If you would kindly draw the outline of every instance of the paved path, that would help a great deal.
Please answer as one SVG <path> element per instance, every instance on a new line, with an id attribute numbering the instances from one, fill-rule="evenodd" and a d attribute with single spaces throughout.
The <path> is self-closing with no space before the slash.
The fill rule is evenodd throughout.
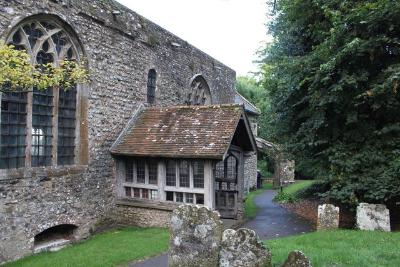
<path id="1" fill-rule="evenodd" d="M 313 231 L 313 227 L 305 220 L 289 212 L 279 205 L 274 203 L 272 200 L 276 193 L 274 190 L 268 190 L 254 198 L 255 204 L 260 208 L 255 218 L 244 223 L 241 227 L 252 229 L 257 233 L 262 240 L 299 234 L 307 232 Z M 164 254 L 157 257 L 154 257 L 144 261 L 130 265 L 132 267 L 167 267 L 167 255 Z"/>
<path id="2" fill-rule="evenodd" d="M 254 198 L 255 204 L 260 208 L 255 218 L 242 225 L 242 227 L 254 230 L 262 240 L 268 239 L 299 234 L 307 232 L 313 231 L 312 225 L 307 221 L 288 211 L 272 201 L 277 192 L 273 190 L 268 190 Z"/>

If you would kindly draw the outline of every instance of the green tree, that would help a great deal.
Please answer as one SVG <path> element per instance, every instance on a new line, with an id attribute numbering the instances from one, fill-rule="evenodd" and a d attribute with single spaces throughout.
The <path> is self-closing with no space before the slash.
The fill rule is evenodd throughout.
<path id="1" fill-rule="evenodd" d="M 258 135 L 264 138 L 268 138 L 271 137 L 270 132 L 269 126 L 270 114 L 269 110 L 270 108 L 270 102 L 268 97 L 267 92 L 261 85 L 254 77 L 242 76 L 238 76 L 236 83 L 236 88 L 239 93 L 257 107 L 261 112 L 260 116 L 258 118 L 258 127 L 259 125 Z"/>
<path id="2" fill-rule="evenodd" d="M 269 128 L 273 129 L 272 134 L 283 143 L 296 160 L 299 171 L 304 174 L 325 179 L 330 189 L 322 195 L 349 205 L 354 205 L 361 201 L 391 203 L 399 199 L 400 191 L 400 62 L 400 2 L 392 0 L 276 0 L 274 6 L 275 17 L 268 27 L 275 41 L 263 51 L 263 87 L 267 90 L 271 105 L 271 117 Z"/>

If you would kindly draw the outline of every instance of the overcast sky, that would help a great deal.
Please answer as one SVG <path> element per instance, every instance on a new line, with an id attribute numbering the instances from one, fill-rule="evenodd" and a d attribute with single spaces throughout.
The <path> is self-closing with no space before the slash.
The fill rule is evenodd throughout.
<path id="1" fill-rule="evenodd" d="M 237 75 L 245 75 L 250 71 L 255 71 L 257 67 L 251 62 L 256 59 L 255 52 L 267 39 L 265 24 L 267 20 L 267 12 L 265 0 L 116 0 L 126 6 L 190 43 L 223 63 L 236 70 Z"/>

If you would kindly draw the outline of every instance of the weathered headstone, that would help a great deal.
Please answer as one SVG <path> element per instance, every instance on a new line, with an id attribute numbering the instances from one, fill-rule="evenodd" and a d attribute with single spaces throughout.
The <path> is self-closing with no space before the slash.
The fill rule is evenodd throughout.
<path id="1" fill-rule="evenodd" d="M 388 210 L 385 205 L 380 204 L 376 204 L 360 203 L 357 209 L 357 225 L 359 229 L 364 230 L 373 230 L 390 231 L 390 215 Z"/>
<path id="2" fill-rule="evenodd" d="M 271 255 L 270 251 L 266 249 L 264 245 L 259 239 L 257 235 L 253 230 L 243 228 L 236 231 L 231 229 L 228 229 L 223 232 L 221 246 L 220 255 L 219 266 L 224 267 L 264 267 L 271 266 Z"/>
<path id="3" fill-rule="evenodd" d="M 334 205 L 330 204 L 324 204 L 318 206 L 318 212 L 317 229 L 320 230 L 324 230 L 337 229 L 339 226 L 339 207 L 335 207 Z"/>
<path id="4" fill-rule="evenodd" d="M 193 267 L 198 266 L 211 267 L 218 266 L 218 258 L 222 236 L 223 226 L 219 216 L 219 213 L 204 207 L 189 205 L 182 205 L 174 211 L 171 218 L 171 228 L 170 243 L 168 259 L 168 266 L 173 267 Z"/>
<path id="5" fill-rule="evenodd" d="M 305 256 L 303 252 L 295 250 L 295 251 L 290 252 L 287 259 L 283 265 L 281 266 L 284 267 L 312 267 L 310 260 Z"/>

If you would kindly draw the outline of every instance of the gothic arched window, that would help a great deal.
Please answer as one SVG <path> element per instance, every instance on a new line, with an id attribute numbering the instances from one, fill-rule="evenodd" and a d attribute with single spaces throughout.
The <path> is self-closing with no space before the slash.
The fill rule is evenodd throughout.
<path id="1" fill-rule="evenodd" d="M 74 164 L 75 154 L 77 86 L 67 90 L 57 87 L 52 87 L 45 90 L 39 90 L 35 88 L 28 90 L 7 92 L 7 88 L 3 88 L 1 99 L 0 164 L 0 169 L 56 165 L 65 165 Z M 79 51 L 70 34 L 57 22 L 51 19 L 31 19 L 19 24 L 11 33 L 7 43 L 14 45 L 17 50 L 25 50 L 30 55 L 32 64 L 43 64 L 50 63 L 58 66 L 62 60 L 79 60 Z"/>
<path id="2" fill-rule="evenodd" d="M 238 167 L 238 163 L 236 157 L 232 155 L 230 155 L 226 158 L 225 162 L 226 170 L 226 178 L 230 180 L 235 180 L 237 179 Z"/>
<path id="3" fill-rule="evenodd" d="M 150 104 L 154 104 L 155 102 L 156 81 L 156 77 L 157 75 L 155 70 L 154 69 L 150 69 L 148 73 L 147 88 L 147 102 Z"/>
<path id="4" fill-rule="evenodd" d="M 187 105 L 210 105 L 211 103 L 211 96 L 210 89 L 206 81 L 203 76 L 199 75 L 193 79 L 193 80 L 190 85 L 190 90 L 185 101 Z"/>
<path id="5" fill-rule="evenodd" d="M 221 161 L 217 162 L 214 168 L 214 175 L 216 179 L 223 180 L 237 181 L 238 169 L 238 160 L 234 155 L 230 154 L 229 155 L 224 161 Z"/>

